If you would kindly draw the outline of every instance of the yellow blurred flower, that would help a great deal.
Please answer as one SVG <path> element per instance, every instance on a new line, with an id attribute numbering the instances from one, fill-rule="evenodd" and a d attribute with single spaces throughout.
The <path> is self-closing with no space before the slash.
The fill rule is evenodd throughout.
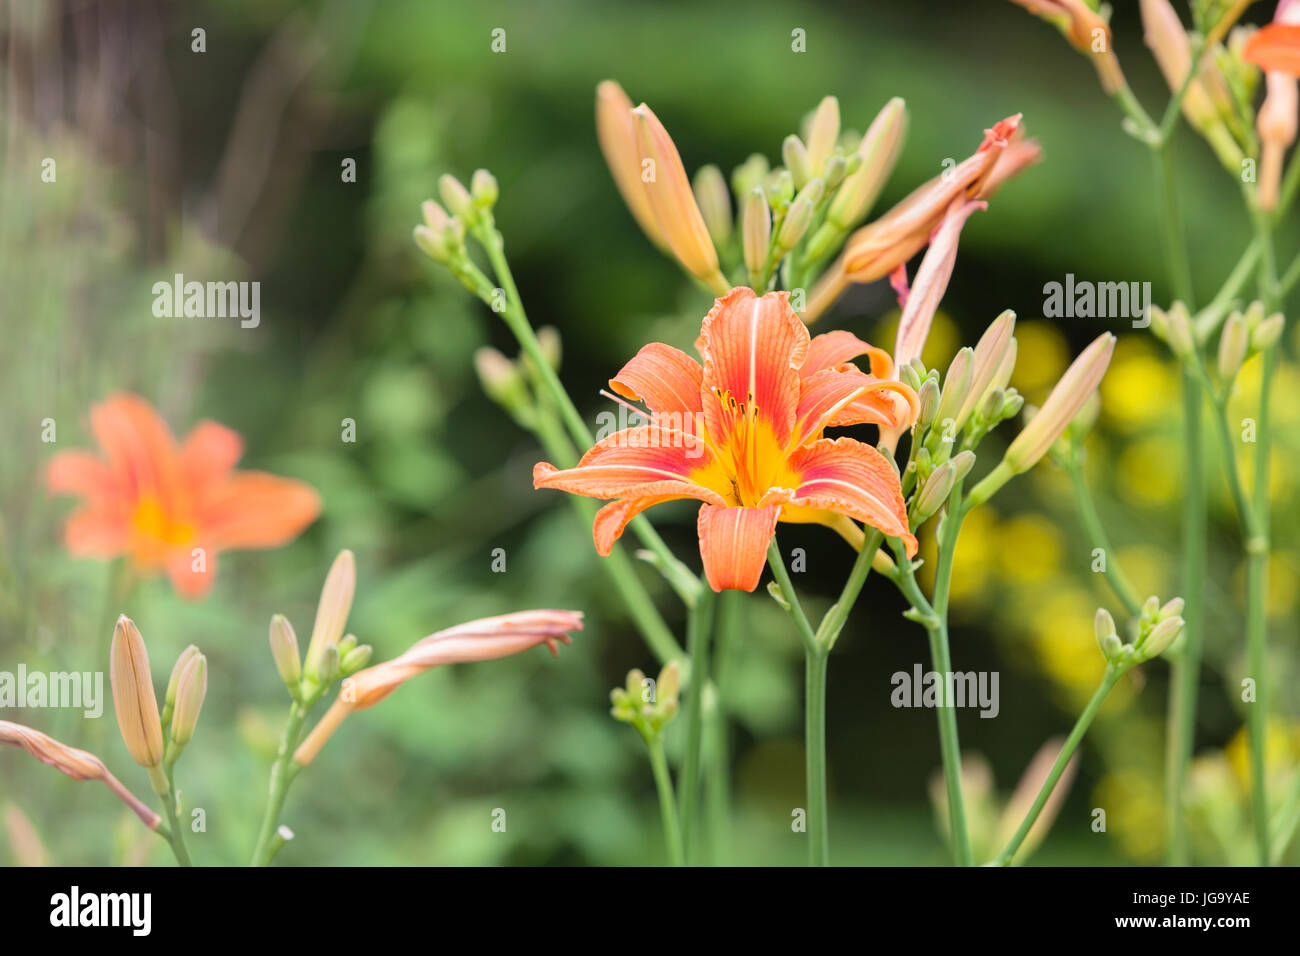
<path id="1" fill-rule="evenodd" d="M 1141 599 L 1153 594 L 1163 597 L 1173 594 L 1174 583 L 1170 574 L 1177 565 L 1177 557 L 1153 545 L 1139 544 L 1116 548 L 1115 558 Z"/>
<path id="2" fill-rule="evenodd" d="M 1044 320 L 1020 322 L 1015 330 L 1018 344 L 1017 360 L 1011 383 L 1032 404 L 1041 404 L 1051 387 L 1058 381 L 1071 359 L 1069 347 L 1063 335 L 1053 324 Z"/>
<path id="3" fill-rule="evenodd" d="M 1102 409 L 1105 424 L 1123 431 L 1138 430 L 1167 418 L 1177 418 L 1180 414 L 1179 377 L 1171 361 L 1158 354 L 1146 338 L 1129 335 L 1120 338 L 1111 365 L 1101 385 Z"/>
<path id="4" fill-rule="evenodd" d="M 1297 606 L 1297 589 L 1300 585 L 1300 577 L 1297 573 L 1298 560 L 1295 552 L 1278 552 L 1270 555 L 1268 565 L 1268 587 L 1266 597 L 1267 612 L 1270 617 L 1281 618 L 1289 617 Z M 1244 603 L 1246 584 L 1245 562 L 1240 562 L 1233 575 L 1233 589 L 1237 601 Z"/>
<path id="5" fill-rule="evenodd" d="M 1292 770 L 1300 760 L 1300 722 L 1289 721 L 1279 715 L 1273 715 L 1268 718 L 1265 740 L 1265 764 L 1271 772 L 1272 777 L 1289 776 Z M 1250 790 L 1250 744 L 1248 728 L 1244 725 L 1224 748 L 1224 753 L 1240 787 L 1245 791 Z"/>
<path id="6" fill-rule="evenodd" d="M 1003 575 L 1012 580 L 1026 583 L 1039 582 L 1054 575 L 1060 565 L 1062 546 L 1060 530 L 1049 520 L 1039 514 L 1027 513 L 1014 516 L 1002 522 L 998 535 L 999 546 L 998 557 Z"/>
<path id="7" fill-rule="evenodd" d="M 984 507 L 973 510 L 963 522 L 953 563 L 950 597 L 951 603 L 956 606 L 974 602 L 984 595 L 996 557 L 996 549 L 1001 548 L 996 516 L 992 509 Z M 937 553 L 931 522 L 920 537 L 922 564 L 920 577 L 927 590 L 932 590 Z"/>
<path id="8" fill-rule="evenodd" d="M 1073 708 L 1086 703 L 1096 689 L 1105 669 L 1105 660 L 1098 649 L 1093 627 L 1096 605 L 1087 593 L 1070 583 L 1063 583 L 1039 589 L 1033 602 L 1026 608 L 1023 619 L 1031 634 L 1033 653 L 1043 672 L 1068 694 L 1068 707 Z"/>
<path id="9" fill-rule="evenodd" d="M 1181 454 L 1178 442 L 1172 438 L 1150 437 L 1133 441 L 1121 452 L 1116 463 L 1117 490 L 1121 497 L 1133 504 L 1143 506 L 1163 505 L 1178 497 L 1182 486 L 1180 467 Z"/>
<path id="10" fill-rule="evenodd" d="M 1152 775 L 1138 770 L 1119 770 L 1107 774 L 1096 787 L 1093 797 L 1095 805 L 1106 812 L 1107 832 L 1113 834 L 1128 855 L 1140 861 L 1155 860 L 1162 854 L 1165 827 L 1163 817 L 1164 798 L 1159 780 Z"/>

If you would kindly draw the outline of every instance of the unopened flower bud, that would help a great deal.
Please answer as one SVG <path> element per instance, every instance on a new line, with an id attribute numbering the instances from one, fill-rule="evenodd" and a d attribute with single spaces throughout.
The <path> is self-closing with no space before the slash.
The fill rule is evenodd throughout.
<path id="1" fill-rule="evenodd" d="M 1250 344 L 1251 349 L 1256 352 L 1265 352 L 1279 341 L 1284 328 L 1284 316 L 1280 313 L 1274 313 L 1261 321 L 1251 333 Z"/>
<path id="2" fill-rule="evenodd" d="M 790 202 L 795 193 L 795 186 L 794 179 L 789 169 L 782 169 L 774 171 L 767 179 L 766 189 L 770 204 L 775 208 Z"/>
<path id="3" fill-rule="evenodd" d="M 1158 596 L 1152 594 L 1144 602 L 1140 610 L 1141 617 L 1148 620 L 1154 620 L 1159 613 L 1161 605 Z"/>
<path id="4" fill-rule="evenodd" d="M 1162 620 L 1154 626 L 1140 646 L 1140 651 L 1144 660 L 1149 660 L 1161 654 L 1171 646 L 1181 633 L 1185 625 L 1184 619 L 1179 615 Z"/>
<path id="5" fill-rule="evenodd" d="M 973 351 L 970 347 L 965 347 L 958 351 L 951 363 L 945 376 L 939 405 L 936 411 L 935 420 L 941 427 L 950 419 L 955 419 L 970 390 L 973 371 L 972 367 Z"/>
<path id="6" fill-rule="evenodd" d="M 833 156 L 826 162 L 822 176 L 829 191 L 838 187 L 848 173 L 848 164 L 845 157 L 837 154 Z"/>
<path id="7" fill-rule="evenodd" d="M 328 648 L 333 648 L 336 664 L 338 655 L 338 642 L 343 634 L 355 590 L 355 559 L 351 551 L 345 550 L 338 555 L 330 569 L 323 587 L 311 638 L 303 667 L 306 676 L 323 684 L 328 683 L 322 664 Z"/>
<path id="8" fill-rule="evenodd" d="M 767 158 L 761 154 L 752 154 L 732 172 L 732 189 L 737 198 L 748 196 L 750 192 L 756 188 L 762 189 L 770 169 Z"/>
<path id="9" fill-rule="evenodd" d="M 1184 599 L 1180 597 L 1175 597 L 1163 605 L 1159 610 L 1157 615 L 1158 619 L 1164 619 L 1181 615 L 1185 605 Z"/>
<path id="10" fill-rule="evenodd" d="M 742 240 L 744 261 L 747 269 L 753 276 L 759 276 L 764 270 L 767 263 L 771 241 L 771 215 L 768 201 L 761 188 L 756 187 L 748 192 L 744 208 L 742 228 Z"/>
<path id="11" fill-rule="evenodd" d="M 1006 396 L 1001 388 L 993 388 L 988 391 L 981 402 L 978 411 L 979 418 L 986 422 L 996 422 L 1001 420 L 1001 415 L 1005 402 Z"/>
<path id="12" fill-rule="evenodd" d="M 954 481 L 962 481 L 970 471 L 976 461 L 976 456 L 974 452 L 970 450 L 965 450 L 952 457 L 949 463 L 953 466 L 954 472 Z"/>
<path id="13" fill-rule="evenodd" d="M 340 667 L 342 675 L 349 675 L 365 667 L 373 655 L 373 646 L 366 644 L 353 646 L 341 657 Z"/>
<path id="14" fill-rule="evenodd" d="M 170 739 L 176 749 L 169 759 L 173 759 L 180 749 L 192 738 L 207 690 L 207 680 L 206 657 L 200 653 L 190 658 L 181 677 L 177 694 L 175 710 L 171 725 Z"/>
<path id="15" fill-rule="evenodd" d="M 161 721 L 162 726 L 166 727 L 170 723 L 179 687 L 180 678 L 186 667 L 192 659 L 200 654 L 199 650 L 195 645 L 191 644 L 182 651 L 173 667 L 165 693 Z"/>
<path id="16" fill-rule="evenodd" d="M 867 215 L 892 171 L 901 150 L 907 123 L 905 104 L 901 98 L 891 99 L 875 118 L 855 150 L 856 156 L 860 158 L 856 169 L 850 171 L 829 205 L 826 220 L 842 231 L 847 231 L 855 226 Z"/>
<path id="17" fill-rule="evenodd" d="M 811 222 L 814 212 L 813 202 L 805 195 L 801 193 L 792 203 L 783 220 L 777 234 L 777 246 L 784 251 L 788 251 L 794 248 L 803 236 Z"/>
<path id="18" fill-rule="evenodd" d="M 1229 383 L 1234 379 L 1245 360 L 1250 346 L 1250 334 L 1245 317 L 1239 312 L 1233 312 L 1228 317 L 1221 332 L 1217 359 L 1217 369 L 1220 380 L 1224 383 Z"/>
<path id="19" fill-rule="evenodd" d="M 730 198 L 725 179 L 717 166 L 711 164 L 701 167 L 697 172 L 692 185 L 696 201 L 709 233 L 715 244 L 721 246 L 729 239 L 733 225 Z"/>
<path id="20" fill-rule="evenodd" d="M 940 389 L 937 382 L 932 378 L 927 378 L 917 391 L 919 409 L 917 419 L 918 426 L 928 427 L 934 420 L 940 401 Z"/>
<path id="21" fill-rule="evenodd" d="M 1071 365 L 1051 392 L 1039 411 L 1011 444 L 1004 457 L 1004 461 L 1013 473 L 1022 473 L 1037 463 L 1063 433 L 1091 395 L 1095 392 L 1107 368 L 1115 346 L 1115 335 L 1104 333 L 1085 349 Z"/>
<path id="22" fill-rule="evenodd" d="M 470 190 L 473 201 L 479 208 L 490 209 L 497 201 L 499 194 L 499 187 L 496 179 L 488 170 L 480 168 L 474 172 L 472 176 Z"/>
<path id="23" fill-rule="evenodd" d="M 301 666 L 299 646 L 294 629 L 286 617 L 277 613 L 271 619 L 269 631 L 270 646 L 277 670 L 284 684 L 295 694 L 301 679 Z"/>
<path id="24" fill-rule="evenodd" d="M 956 480 L 956 469 L 952 460 L 945 462 L 933 471 L 915 501 L 913 508 L 914 525 L 920 525 L 942 507 L 951 492 Z"/>
<path id="25" fill-rule="evenodd" d="M 812 176 L 823 176 L 826 170 L 825 165 L 830 157 L 840 133 L 840 112 L 837 98 L 828 94 L 819 104 L 807 129 L 807 153 Z"/>
<path id="26" fill-rule="evenodd" d="M 340 675 L 341 663 L 338 644 L 332 644 L 327 647 L 323 655 L 319 670 L 319 682 L 324 686 L 328 687 Z"/>
<path id="27" fill-rule="evenodd" d="M 471 224 L 476 221 L 477 211 L 472 195 L 456 177 L 450 174 L 443 174 L 438 181 L 440 195 L 447 210 L 454 216 L 459 217 L 467 224 Z"/>
<path id="28" fill-rule="evenodd" d="M 794 189 L 801 189 L 814 175 L 807 149 L 802 140 L 796 135 L 792 134 L 783 141 L 782 150 L 782 156 L 785 167 L 791 173 Z"/>
<path id="29" fill-rule="evenodd" d="M 921 388 L 921 381 L 914 367 L 909 364 L 901 366 L 897 370 L 897 376 L 899 381 L 910 388 L 915 392 Z"/>
<path id="30" fill-rule="evenodd" d="M 163 758 L 163 733 L 150 672 L 147 650 L 139 631 L 130 619 L 122 614 L 115 627 L 110 653 L 110 678 L 119 728 L 129 753 L 138 764 L 151 769 L 158 768 Z M 150 774 L 158 793 L 167 793 L 165 779 L 160 783 Z"/>

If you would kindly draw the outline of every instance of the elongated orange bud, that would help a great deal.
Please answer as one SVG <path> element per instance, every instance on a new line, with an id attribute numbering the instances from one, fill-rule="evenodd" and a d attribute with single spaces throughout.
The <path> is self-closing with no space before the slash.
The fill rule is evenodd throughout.
<path id="1" fill-rule="evenodd" d="M 320 680 L 322 664 L 328 647 L 332 645 L 336 646 L 343 635 L 353 599 L 356 579 L 355 559 L 351 550 L 342 550 L 332 565 L 322 589 L 316 617 L 304 664 L 304 673 L 314 680 Z"/>
<path id="2" fill-rule="evenodd" d="M 101 780 L 134 812 L 149 829 L 157 829 L 161 818 L 126 789 L 107 769 L 100 759 L 85 751 L 71 747 L 27 726 L 0 720 L 0 743 L 21 747 L 38 760 L 57 769 L 74 780 Z"/>
<path id="3" fill-rule="evenodd" d="M 1095 340 L 1076 358 L 1049 395 L 1043 405 L 1011 444 L 1004 457 L 1004 462 L 1014 474 L 1022 473 L 1038 462 L 1065 430 L 1097 388 L 1107 368 L 1116 343 L 1115 335 L 1104 333 Z"/>
<path id="4" fill-rule="evenodd" d="M 642 230 L 660 250 L 669 251 L 642 184 L 641 154 L 638 150 L 632 102 L 617 82 L 606 80 L 597 85 L 596 117 L 597 135 L 601 149 L 619 192 Z"/>
<path id="5" fill-rule="evenodd" d="M 116 624 L 110 652 L 110 678 L 119 728 L 129 753 L 136 762 L 147 768 L 157 768 L 162 762 L 164 751 L 162 728 L 150 672 L 148 656 L 142 636 L 132 621 L 123 614 Z"/>
<path id="6" fill-rule="evenodd" d="M 728 292 L 731 286 L 721 274 L 716 250 L 692 190 L 679 154 L 669 134 L 649 107 L 643 104 L 633 110 L 638 149 L 643 164 L 639 178 L 660 231 L 673 254 L 686 270 L 703 281 L 719 295 Z"/>

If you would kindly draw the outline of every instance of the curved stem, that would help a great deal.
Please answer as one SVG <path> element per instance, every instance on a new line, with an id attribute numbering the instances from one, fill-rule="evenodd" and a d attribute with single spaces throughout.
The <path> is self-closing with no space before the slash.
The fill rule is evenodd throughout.
<path id="1" fill-rule="evenodd" d="M 164 808 L 164 814 L 167 821 L 167 832 L 166 837 L 180 866 L 185 867 L 193 867 L 185 844 L 176 806 L 176 792 L 174 784 L 172 768 L 168 767 L 163 773 L 166 779 L 168 792 L 161 797 Z"/>
<path id="2" fill-rule="evenodd" d="M 1105 576 L 1130 617 L 1135 617 L 1140 613 L 1141 603 L 1135 590 L 1120 567 L 1117 559 L 1076 455 L 1064 462 L 1070 476 L 1084 529 L 1093 546 L 1102 550 L 1105 556 Z"/>
<path id="3" fill-rule="evenodd" d="M 250 865 L 255 866 L 267 866 L 278 848 L 275 839 L 280 817 L 289 786 L 300 770 L 293 763 L 292 756 L 297 746 L 308 707 L 294 701 L 283 732 L 277 757 L 271 771 L 269 797 Z"/>
<path id="4" fill-rule="evenodd" d="M 688 622 L 688 652 L 690 656 L 690 689 L 686 712 L 687 741 L 682 773 L 682 783 L 680 795 L 683 845 L 687 860 L 693 862 L 695 855 L 695 836 L 700 798 L 700 775 L 703 729 L 703 699 L 708 678 L 713 599 L 714 593 L 708 588 L 702 589 L 690 614 Z"/>
<path id="5" fill-rule="evenodd" d="M 656 783 L 669 861 L 672 866 L 683 866 L 684 856 L 681 831 L 678 820 L 674 790 L 663 746 L 661 735 L 656 734 L 646 740 L 653 773 Z"/>
<path id="6" fill-rule="evenodd" d="M 774 535 L 769 544 L 768 553 L 768 563 L 784 599 L 786 608 L 795 624 L 807 652 L 817 645 L 817 637 L 805 612 L 794 588 L 775 537 Z"/>
<path id="7" fill-rule="evenodd" d="M 1006 847 L 993 862 L 998 866 L 1008 866 L 1050 797 L 1060 777 L 1105 699 L 1123 673 L 1112 666 L 1108 666 L 1105 674 L 1096 691 L 1074 726 L 1038 795 L 1020 826 Z"/>

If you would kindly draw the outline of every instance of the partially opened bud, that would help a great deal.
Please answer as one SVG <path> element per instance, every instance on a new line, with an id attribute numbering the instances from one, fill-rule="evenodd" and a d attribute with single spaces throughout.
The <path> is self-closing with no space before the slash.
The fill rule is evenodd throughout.
<path id="1" fill-rule="evenodd" d="M 763 191 L 759 186 L 749 191 L 744 208 L 742 230 L 743 255 L 746 268 L 752 276 L 760 276 L 765 269 L 769 255 L 771 242 L 771 216 L 769 204 Z"/>
<path id="2" fill-rule="evenodd" d="M 696 174 L 694 182 L 694 191 L 697 203 L 711 237 L 718 246 L 726 243 L 730 236 L 732 227 L 732 216 L 729 192 L 724 177 L 716 165 L 709 164 L 700 168 Z"/>
<path id="3" fill-rule="evenodd" d="M 650 170 L 641 174 L 642 185 L 661 232 L 674 255 L 685 268 L 721 295 L 731 287 L 719 270 L 717 253 L 691 189 L 679 154 L 669 134 L 649 107 L 643 104 L 634 109 L 637 147 L 643 160 L 652 160 Z"/>
<path id="4" fill-rule="evenodd" d="M 338 698 L 294 753 L 294 761 L 300 766 L 308 765 L 349 713 L 374 706 L 407 680 L 431 668 L 447 664 L 498 659 L 544 644 L 554 653 L 558 653 L 558 643 L 569 643 L 569 632 L 582 630 L 582 613 L 562 610 L 539 610 L 521 612 L 473 621 L 435 633 L 419 641 L 398 658 L 367 668 L 346 679 Z M 337 655 L 337 644 L 330 648 Z"/>
<path id="5" fill-rule="evenodd" d="M 161 764 L 164 752 L 163 735 L 145 644 L 137 628 L 130 619 L 122 614 L 116 624 L 110 652 L 110 678 L 119 728 L 129 753 L 136 762 L 147 768 L 156 768 Z"/>
<path id="6" fill-rule="evenodd" d="M 1015 473 L 1022 473 L 1036 464 L 1065 430 L 1098 386 L 1107 368 L 1116 343 L 1115 335 L 1103 333 L 1075 360 L 1049 395 L 1042 407 L 1011 444 L 1004 457 L 1004 463 Z"/>
<path id="7" fill-rule="evenodd" d="M 295 695 L 302 675 L 299 647 L 295 632 L 290 622 L 283 615 L 277 614 L 271 618 L 269 633 L 270 646 L 277 670 L 283 682 Z"/>
<path id="8" fill-rule="evenodd" d="M 334 561 L 323 586 L 312 634 L 304 663 L 304 672 L 308 678 L 324 683 L 322 665 L 328 648 L 333 647 L 337 656 L 337 643 L 343 635 L 354 594 L 356 576 L 354 555 L 350 550 L 342 550 Z"/>
<path id="9" fill-rule="evenodd" d="M 662 250 L 669 251 L 642 183 L 642 154 L 638 148 L 632 101 L 615 81 L 603 81 L 597 87 L 596 121 L 599 144 L 622 198 L 647 237 Z"/>
<path id="10" fill-rule="evenodd" d="M 1245 318 L 1241 312 L 1233 312 L 1228 317 L 1221 332 L 1217 360 L 1217 370 L 1221 381 L 1226 384 L 1234 379 L 1246 359 L 1250 344 L 1250 334 Z"/>
<path id="11" fill-rule="evenodd" d="M 206 658 L 200 653 L 189 660 L 181 677 L 171 729 L 171 741 L 178 748 L 176 753 L 192 738 L 207 690 L 207 679 Z"/>

